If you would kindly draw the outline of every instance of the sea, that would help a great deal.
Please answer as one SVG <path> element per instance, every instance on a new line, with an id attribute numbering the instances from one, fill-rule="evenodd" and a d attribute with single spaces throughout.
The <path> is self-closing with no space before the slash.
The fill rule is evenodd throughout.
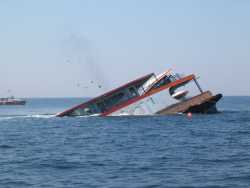
<path id="1" fill-rule="evenodd" d="M 212 115 L 194 115 L 190 117 L 183 115 L 130 117 L 126 116 L 116 117 L 73 117 L 57 118 L 55 114 L 86 100 L 77 98 L 27 99 L 27 106 L 0 106 L 0 188 L 100 188 L 156 188 L 160 187 L 167 188 L 222 188 L 226 187 L 239 188 L 250 188 L 250 97 L 224 97 L 218 106 L 221 113 Z"/>

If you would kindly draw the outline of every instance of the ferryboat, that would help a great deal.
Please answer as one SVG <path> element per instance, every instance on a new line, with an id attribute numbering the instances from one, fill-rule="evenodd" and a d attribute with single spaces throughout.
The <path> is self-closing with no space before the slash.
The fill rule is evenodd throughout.
<path id="1" fill-rule="evenodd" d="M 163 115 L 183 113 L 200 113 L 204 114 L 209 113 L 218 113 L 216 103 L 223 97 L 222 94 L 213 95 L 211 91 L 203 91 L 203 90 L 198 82 L 198 78 L 194 74 L 186 75 L 176 74 L 169 70 L 157 75 L 154 73 L 149 74 L 125 84 L 120 87 L 106 93 L 65 111 L 57 114 L 58 117 L 71 116 L 120 116 L 125 115 L 129 116 L 154 115 Z"/>
<path id="2" fill-rule="evenodd" d="M 12 97 L 8 97 L 6 98 L 0 98 L 0 105 L 25 105 L 26 103 L 26 101 L 21 99 L 19 99 Z"/>

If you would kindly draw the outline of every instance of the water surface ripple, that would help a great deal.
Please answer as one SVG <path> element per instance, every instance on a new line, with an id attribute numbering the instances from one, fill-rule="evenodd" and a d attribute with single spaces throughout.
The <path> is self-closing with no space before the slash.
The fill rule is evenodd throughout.
<path id="1" fill-rule="evenodd" d="M 37 187 L 70 187 L 75 188 L 90 187 L 127 187 L 131 188 L 152 187 L 250 187 L 250 111 L 246 108 L 227 109 L 228 100 L 222 104 L 223 113 L 215 115 L 195 115 L 190 120 L 186 116 L 180 115 L 163 117 L 159 116 L 137 117 L 117 117 L 101 118 L 95 117 L 83 118 L 57 118 L 49 115 L 37 116 L 14 116 L 0 115 L 0 187 L 8 188 Z"/>

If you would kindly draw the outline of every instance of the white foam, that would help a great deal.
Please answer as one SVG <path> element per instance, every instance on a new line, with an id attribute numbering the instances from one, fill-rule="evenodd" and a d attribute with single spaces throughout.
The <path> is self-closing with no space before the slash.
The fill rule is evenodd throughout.
<path id="1" fill-rule="evenodd" d="M 21 119 L 32 118 L 43 119 L 47 119 L 52 118 L 57 116 L 53 115 L 49 115 L 45 114 L 47 115 L 42 114 L 39 114 L 35 115 L 18 115 L 4 116 L 0 117 L 0 121 L 3 121 L 15 119 Z"/>
<path id="2" fill-rule="evenodd" d="M 38 119 L 42 118 L 47 119 L 52 118 L 57 116 L 55 115 L 49 115 L 45 114 L 47 115 L 35 115 L 25 116 L 28 118 L 40 118 Z"/>
<path id="3" fill-rule="evenodd" d="M 0 121 L 11 120 L 9 119 L 14 119 L 16 117 L 0 117 Z"/>

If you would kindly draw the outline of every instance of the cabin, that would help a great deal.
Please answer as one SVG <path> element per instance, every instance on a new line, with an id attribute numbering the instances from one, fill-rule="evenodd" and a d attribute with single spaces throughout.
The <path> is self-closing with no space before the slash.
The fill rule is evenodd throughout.
<path id="1" fill-rule="evenodd" d="M 120 87 L 102 95 L 84 103 L 79 105 L 78 106 L 73 108 L 58 115 L 60 117 L 67 115 L 68 116 L 82 116 L 99 115 L 109 110 L 113 107 L 121 104 L 137 97 L 141 95 L 140 94 L 139 91 L 144 89 L 142 89 L 143 84 L 153 77 L 156 77 L 154 73 L 152 73 L 133 81 L 126 84 Z"/>

